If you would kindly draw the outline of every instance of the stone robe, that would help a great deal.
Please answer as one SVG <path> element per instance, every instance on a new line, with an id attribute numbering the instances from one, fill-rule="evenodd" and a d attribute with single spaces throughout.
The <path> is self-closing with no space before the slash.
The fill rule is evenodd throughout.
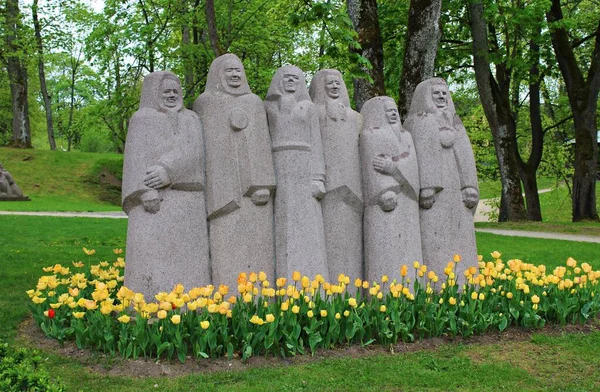
<path id="1" fill-rule="evenodd" d="M 166 72 L 156 72 L 145 76 L 143 94 L 148 98 L 130 120 L 125 150 L 123 174 L 123 209 L 128 215 L 125 279 L 124 285 L 136 292 L 142 292 L 147 302 L 156 301 L 155 295 L 161 291 L 169 292 L 180 282 L 186 289 L 211 284 L 204 193 L 204 179 L 202 137 L 201 126 L 198 116 L 190 110 L 182 109 L 174 113 L 165 112 L 156 102 L 160 83 Z M 172 184 L 158 190 L 160 197 L 160 210 L 153 214 L 146 211 L 142 204 L 141 195 L 152 190 L 143 183 L 148 168 L 156 165 L 164 167 L 168 173 Z"/>
<path id="2" fill-rule="evenodd" d="M 278 277 L 291 278 L 294 271 L 299 271 L 304 275 L 312 277 L 317 274 L 322 274 L 327 281 L 329 277 L 326 256 L 325 242 L 321 204 L 312 194 L 313 181 L 324 181 L 325 175 L 323 152 L 317 109 L 308 96 L 302 71 L 295 67 L 281 67 L 274 77 L 265 102 L 270 130 L 277 182 L 277 193 L 275 199 L 275 228 L 276 272 Z M 298 73 L 300 78 L 298 90 L 295 94 L 286 94 L 281 87 L 282 76 L 288 71 Z"/>
<path id="3" fill-rule="evenodd" d="M 394 125 L 387 123 L 382 105 L 386 100 L 393 102 L 389 97 L 376 97 L 364 104 L 361 111 L 364 115 L 365 122 L 360 138 L 360 147 L 365 201 L 364 222 L 364 236 L 366 280 L 380 282 L 383 275 L 387 275 L 391 279 L 400 279 L 399 272 L 402 264 L 411 265 L 415 261 L 422 261 L 419 221 L 418 192 L 419 188 L 417 160 L 411 135 L 402 128 L 400 123 Z M 386 174 L 376 171 L 373 166 L 374 158 L 382 156 L 391 157 L 393 162 L 391 173 Z M 390 191 L 396 194 L 397 202 L 393 210 L 385 211 L 381 205 L 381 196 Z"/>
<path id="4" fill-rule="evenodd" d="M 273 193 L 275 189 L 275 175 L 265 108 L 261 98 L 249 92 L 246 81 L 242 94 L 231 94 L 232 88 L 224 88 L 216 82 L 222 69 L 221 63 L 229 57 L 240 60 L 230 54 L 217 58 L 211 67 L 207 89 L 195 102 L 194 109 L 200 116 L 203 126 L 206 151 L 207 205 L 209 224 L 212 273 L 214 284 L 227 284 L 231 293 L 237 293 L 237 275 L 243 271 L 264 271 L 272 282 L 275 278 L 275 268 L 273 226 L 273 202 L 271 197 L 264 205 L 255 205 L 250 198 L 255 191 L 263 189 Z"/>
<path id="5" fill-rule="evenodd" d="M 350 108 L 348 94 L 339 70 L 321 70 L 313 77 L 310 87 L 310 95 L 319 112 L 319 121 L 324 154 L 325 170 L 325 194 L 321 202 L 322 207 L 328 266 L 330 277 L 335 280 L 341 274 L 349 275 L 352 279 L 363 278 L 363 238 L 362 234 L 363 202 L 359 148 L 359 138 L 362 120 L 360 115 Z M 339 97 L 334 99 L 327 95 L 325 88 L 327 75 L 335 77 L 340 81 Z"/>
<path id="6" fill-rule="evenodd" d="M 422 246 L 424 263 L 438 274 L 440 281 L 445 281 L 444 269 L 456 253 L 461 255 L 463 262 L 456 264 L 456 277 L 460 279 L 459 284 L 464 281 L 464 272 L 468 267 L 477 265 L 477 253 L 473 217 L 477 204 L 472 208 L 467 208 L 463 200 L 463 191 L 469 188 L 478 192 L 478 183 L 474 155 L 465 129 L 455 111 L 450 97 L 449 106 L 445 113 L 437 109 L 432 102 L 431 86 L 435 84 L 446 83 L 439 79 L 431 79 L 420 84 L 416 90 L 405 126 L 413 137 L 417 154 L 419 168 L 421 189 L 431 189 L 435 190 L 434 203 L 430 209 L 420 208 Z"/>

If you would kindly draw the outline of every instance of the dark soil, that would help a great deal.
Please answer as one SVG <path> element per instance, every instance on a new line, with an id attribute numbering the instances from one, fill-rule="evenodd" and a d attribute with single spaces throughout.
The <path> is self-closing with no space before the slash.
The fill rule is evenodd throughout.
<path id="1" fill-rule="evenodd" d="M 313 355 L 301 355 L 285 358 L 269 356 L 251 357 L 247 362 L 243 362 L 237 356 L 230 360 L 226 358 L 212 359 L 200 359 L 189 356 L 184 364 L 176 360 L 157 359 L 124 359 L 97 352 L 79 349 L 73 341 L 68 341 L 61 347 L 56 340 L 45 337 L 32 318 L 28 318 L 19 326 L 19 342 L 25 346 L 74 359 L 91 370 L 100 374 L 113 376 L 142 377 L 177 376 L 195 373 L 204 373 L 247 370 L 252 368 L 300 365 L 332 358 L 359 358 L 380 355 L 395 355 L 423 351 L 435 351 L 441 346 L 451 344 L 469 345 L 474 344 L 500 344 L 531 340 L 533 334 L 538 333 L 554 336 L 558 336 L 565 333 L 589 333 L 600 329 L 600 320 L 596 319 L 584 325 L 549 326 L 536 330 L 530 330 L 514 327 L 501 332 L 491 332 L 484 335 L 465 338 L 461 337 L 448 337 L 424 339 L 411 343 L 402 342 L 391 346 L 375 345 L 364 347 L 356 345 L 326 350 L 320 350 Z"/>

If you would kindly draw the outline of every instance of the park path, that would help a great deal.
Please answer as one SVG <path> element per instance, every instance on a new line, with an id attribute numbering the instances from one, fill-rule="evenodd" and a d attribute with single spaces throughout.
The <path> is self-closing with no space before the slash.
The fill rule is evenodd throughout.
<path id="1" fill-rule="evenodd" d="M 600 237 L 592 236 L 557 233 L 513 230 L 495 229 L 488 229 L 480 228 L 475 231 L 480 232 L 489 233 L 498 235 L 509 236 L 537 238 L 584 242 L 596 243 L 600 243 Z M 31 212 L 9 211 L 0 211 L 0 215 L 17 215 L 40 216 L 69 217 L 100 218 L 124 219 L 128 216 L 123 212 L 118 211 L 100 212 Z"/>
<path id="2" fill-rule="evenodd" d="M 491 214 L 497 216 L 498 212 L 498 207 L 500 198 L 491 198 L 487 199 L 480 199 L 474 217 L 474 222 L 487 222 L 494 221 L 490 219 Z M 538 192 L 539 194 L 546 193 L 552 191 L 552 189 L 540 189 Z"/>

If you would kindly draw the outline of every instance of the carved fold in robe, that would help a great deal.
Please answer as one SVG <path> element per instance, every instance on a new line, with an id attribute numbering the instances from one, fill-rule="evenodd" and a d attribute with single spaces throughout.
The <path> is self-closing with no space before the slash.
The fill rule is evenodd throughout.
<path id="1" fill-rule="evenodd" d="M 262 100 L 250 91 L 241 62 L 234 54 L 226 54 L 214 60 L 210 68 L 205 92 L 195 101 L 194 109 L 199 115 L 203 125 L 206 154 L 207 200 L 213 280 L 215 285 L 228 284 L 231 293 L 237 293 L 237 275 L 243 271 L 265 271 L 270 279 L 275 279 L 275 269 L 273 230 L 273 204 L 271 196 L 265 204 L 255 205 L 250 198 L 256 191 L 265 190 L 273 195 L 276 183 L 266 113 Z M 225 72 L 228 68 L 239 69 L 239 86 L 233 87 L 228 84 Z"/>
<path id="2" fill-rule="evenodd" d="M 323 146 L 326 178 L 325 185 L 326 192 L 321 202 L 323 215 L 328 267 L 331 278 L 336 279 L 341 274 L 349 275 L 352 279 L 363 278 L 363 243 L 362 228 L 363 202 L 360 161 L 358 144 L 362 120 L 360 115 L 350 108 L 349 97 L 341 75 L 339 71 L 330 69 L 317 72 L 311 81 L 310 90 L 311 97 L 318 110 L 321 135 Z M 329 80 L 335 80 L 340 83 L 335 99 L 328 95 L 326 84 Z"/>
<path id="3" fill-rule="evenodd" d="M 437 273 L 441 281 L 446 278 L 443 271 L 455 254 L 461 254 L 463 261 L 456 265 L 457 270 L 456 275 L 462 282 L 464 270 L 471 266 L 477 266 L 477 254 L 473 218 L 476 206 L 468 209 L 463 201 L 463 191 L 468 190 L 478 192 L 478 183 L 474 157 L 466 131 L 456 113 L 446 84 L 442 79 L 434 78 L 420 83 L 416 88 L 405 127 L 412 135 L 417 153 L 419 168 L 421 190 L 432 188 L 435 192 L 433 207 L 427 209 L 421 208 L 420 213 L 423 256 L 426 264 Z M 439 109 L 435 104 L 432 96 L 434 87 L 445 90 L 447 97 L 447 108 Z"/>
<path id="4" fill-rule="evenodd" d="M 186 289 L 211 284 L 204 193 L 203 155 L 201 125 L 198 117 L 194 112 L 184 109 L 181 102 L 178 110 L 168 111 L 162 103 L 161 83 L 166 79 L 179 80 L 170 72 L 156 72 L 145 76 L 140 109 L 131 117 L 125 148 L 122 191 L 123 209 L 129 216 L 127 235 L 125 285 L 134 291 L 143 293 L 146 301 L 155 301 L 154 295 L 162 291 L 170 292 L 177 283 L 183 284 Z M 149 168 L 157 165 L 165 167 L 172 184 L 158 190 L 161 210 L 153 214 L 146 211 L 141 200 L 145 192 L 156 192 L 145 185 L 143 180 Z"/>
<path id="5" fill-rule="evenodd" d="M 363 130 L 360 137 L 360 147 L 365 204 L 364 219 L 364 237 L 366 277 L 369 281 L 381 281 L 382 275 L 386 275 L 391 279 L 400 279 L 399 272 L 403 264 L 412 265 L 413 262 L 422 260 L 419 220 L 418 193 L 419 188 L 417 160 L 412 139 L 409 133 L 402 129 L 399 118 L 397 124 L 390 124 L 385 113 L 386 104 L 395 106 L 395 102 L 390 97 L 375 97 L 365 103 L 361 110 L 364 121 Z M 377 157 L 389 157 L 393 163 L 390 173 L 382 173 L 374 170 L 373 161 Z M 396 196 L 396 206 L 387 212 L 382 206 L 382 197 L 390 191 Z"/>

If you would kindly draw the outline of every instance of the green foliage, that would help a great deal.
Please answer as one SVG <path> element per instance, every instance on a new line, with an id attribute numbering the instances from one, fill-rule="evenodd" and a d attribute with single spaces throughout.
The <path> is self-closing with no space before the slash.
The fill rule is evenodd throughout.
<path id="1" fill-rule="evenodd" d="M 10 346 L 6 343 L 0 343 L 0 389 L 5 392 L 29 391 L 48 392 L 60 392 L 65 390 L 61 385 L 50 378 L 46 371 L 39 368 L 42 359 L 38 352 Z"/>

